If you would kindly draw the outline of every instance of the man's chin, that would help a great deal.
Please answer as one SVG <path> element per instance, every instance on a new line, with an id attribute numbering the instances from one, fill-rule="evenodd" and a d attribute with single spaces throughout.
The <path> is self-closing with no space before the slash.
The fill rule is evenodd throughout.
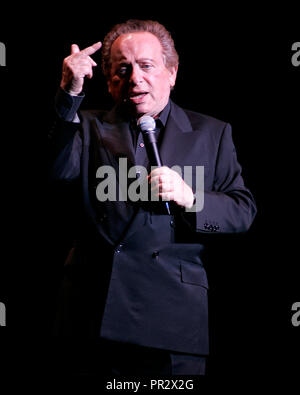
<path id="1" fill-rule="evenodd" d="M 152 108 L 149 104 L 145 102 L 136 104 L 135 103 L 127 102 L 125 103 L 129 106 L 127 108 L 129 109 L 131 116 L 133 116 L 137 118 L 139 118 L 144 115 L 148 115 L 153 117 L 158 113 L 156 113 L 154 108 Z"/>
<path id="2" fill-rule="evenodd" d="M 131 110 L 134 115 L 139 118 L 140 117 L 146 114 L 149 115 L 150 115 L 151 111 L 148 106 L 144 103 L 140 103 L 136 105 L 131 105 Z"/>

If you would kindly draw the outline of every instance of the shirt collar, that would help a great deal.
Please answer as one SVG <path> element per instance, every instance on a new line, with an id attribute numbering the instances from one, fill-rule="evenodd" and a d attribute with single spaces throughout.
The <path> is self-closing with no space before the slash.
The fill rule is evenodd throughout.
<path id="1" fill-rule="evenodd" d="M 163 110 L 161 112 L 157 118 L 155 118 L 157 125 L 157 127 L 160 122 L 162 126 L 165 127 L 166 125 L 170 110 L 170 99 L 169 99 L 167 104 Z"/>

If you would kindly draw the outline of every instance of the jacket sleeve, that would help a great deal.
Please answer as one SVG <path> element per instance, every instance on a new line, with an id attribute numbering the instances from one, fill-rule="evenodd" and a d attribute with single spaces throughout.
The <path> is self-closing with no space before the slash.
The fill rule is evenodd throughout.
<path id="1" fill-rule="evenodd" d="M 50 179 L 55 180 L 59 179 L 69 181 L 73 180 L 79 177 L 80 173 L 80 159 L 82 151 L 82 142 L 80 129 L 81 127 L 77 113 L 82 100 L 84 96 L 75 97 L 68 94 L 61 89 L 59 89 L 56 96 L 55 101 L 56 118 L 53 127 L 50 132 L 48 137 L 49 143 L 49 175 Z"/>
<path id="2" fill-rule="evenodd" d="M 256 214 L 256 207 L 254 199 L 250 191 L 246 188 L 241 174 L 242 170 L 237 158 L 235 147 L 232 139 L 231 126 L 226 124 L 222 133 L 217 153 L 214 171 L 214 180 L 212 190 L 205 190 L 205 184 L 203 196 L 204 200 L 202 210 L 195 213 L 188 213 L 184 214 L 186 218 L 197 232 L 232 233 L 238 233 L 247 231 L 252 223 Z"/>

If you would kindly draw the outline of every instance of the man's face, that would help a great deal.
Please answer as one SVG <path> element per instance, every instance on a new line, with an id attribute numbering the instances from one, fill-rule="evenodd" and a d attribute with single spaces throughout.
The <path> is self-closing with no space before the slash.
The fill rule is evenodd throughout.
<path id="1" fill-rule="evenodd" d="M 122 35 L 116 39 L 111 48 L 111 73 L 108 82 L 109 91 L 116 103 L 126 102 L 135 116 L 141 116 L 145 114 L 152 116 L 158 115 L 166 105 L 168 101 L 171 89 L 175 84 L 177 71 L 177 67 L 167 69 L 164 63 L 161 45 L 157 37 L 148 32 L 136 32 Z"/>

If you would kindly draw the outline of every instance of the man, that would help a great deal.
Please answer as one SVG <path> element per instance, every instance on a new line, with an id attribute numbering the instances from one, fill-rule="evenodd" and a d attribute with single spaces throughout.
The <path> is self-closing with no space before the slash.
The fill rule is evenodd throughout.
<path id="1" fill-rule="evenodd" d="M 231 136 L 230 125 L 216 119 L 180 108 L 169 97 L 175 84 L 178 68 L 178 56 L 171 36 L 161 24 L 151 21 L 130 20 L 113 28 L 105 37 L 102 48 L 102 68 L 107 80 L 108 89 L 115 103 L 111 111 L 79 111 L 85 77 L 92 78 L 95 62 L 91 57 L 101 46 L 100 42 L 82 50 L 74 43 L 71 48 L 71 55 L 64 60 L 62 79 L 56 102 L 59 119 L 50 137 L 53 162 L 51 177 L 77 186 L 83 213 L 78 215 L 76 241 L 67 259 L 56 329 L 58 334 L 82 338 L 98 338 L 101 350 L 94 360 L 101 359 L 102 373 L 129 374 L 205 374 L 205 358 L 208 353 L 207 279 L 203 259 L 207 237 L 217 233 L 234 233 L 247 231 L 257 213 L 251 192 L 244 185 Z M 125 200 L 121 192 L 123 175 L 135 164 L 148 169 L 149 198 L 136 201 L 128 195 Z M 157 142 L 163 166 L 151 170 L 147 143 L 136 122 L 145 114 L 156 119 Z M 111 189 L 111 179 L 105 183 L 104 174 L 114 168 L 116 176 L 116 186 Z M 204 166 L 204 189 L 195 180 L 199 166 Z M 192 183 L 186 182 L 184 175 L 184 165 L 192 169 Z M 197 208 L 196 200 L 204 195 L 204 204 Z M 128 178 L 125 184 L 129 188 L 133 180 Z M 108 190 L 113 191 L 111 199 L 103 199 L 109 195 Z M 141 181 L 140 188 L 146 187 Z"/>

